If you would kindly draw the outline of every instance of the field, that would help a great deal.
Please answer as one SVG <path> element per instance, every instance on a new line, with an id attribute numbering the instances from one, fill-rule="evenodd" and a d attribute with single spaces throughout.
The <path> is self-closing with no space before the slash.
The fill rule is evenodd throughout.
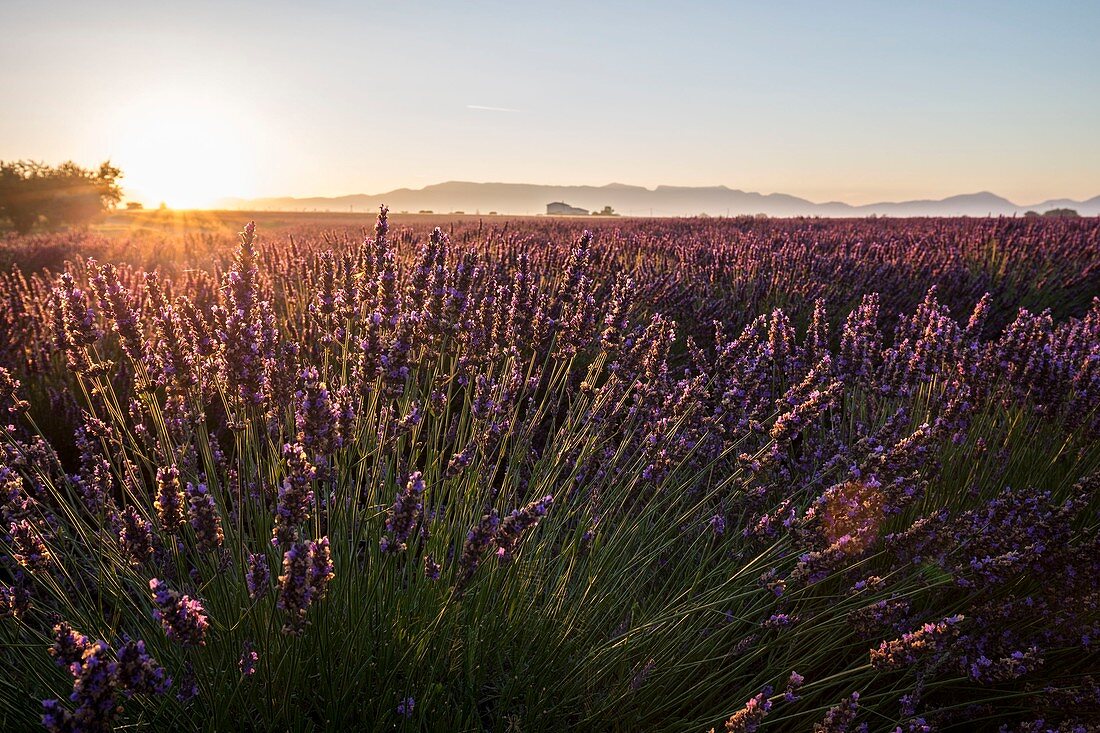
<path id="1" fill-rule="evenodd" d="M 579 219 L 149 211 L 115 215 L 93 230 L 0 237 L 0 730 L 100 731 L 144 724 L 156 730 L 757 731 L 1097 730 L 1100 711 L 1100 219 Z"/>

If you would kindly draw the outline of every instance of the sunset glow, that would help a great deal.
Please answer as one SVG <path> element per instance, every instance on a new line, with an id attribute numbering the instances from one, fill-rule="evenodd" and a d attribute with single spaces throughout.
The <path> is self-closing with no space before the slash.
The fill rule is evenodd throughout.
<path id="1" fill-rule="evenodd" d="M 248 140 L 249 129 L 242 119 L 221 108 L 200 103 L 195 105 L 184 99 L 164 99 L 149 95 L 120 108 L 110 132 L 112 161 L 125 171 L 124 185 L 130 198 L 150 206 L 163 202 L 173 208 L 201 208 L 214 206 L 219 199 L 227 196 L 250 195 L 254 190 L 254 173 L 256 165 Z"/>
<path id="2" fill-rule="evenodd" d="M 106 12 L 97 4 L 65 1 L 58 5 L 0 2 L 0 26 L 10 31 L 0 49 L 0 89 L 10 101 L 34 99 L 36 104 L 0 116 L 0 160 L 24 158 L 95 165 L 109 157 L 123 169 L 126 193 L 148 204 L 205 205 L 222 197 L 331 197 L 463 181 L 563 185 L 712 186 L 854 204 L 923 199 L 989 191 L 1025 206 L 1060 197 L 1084 201 L 1099 194 L 1100 50 L 1091 33 L 1100 17 L 1096 3 L 1045 10 L 1024 2 L 939 4 L 839 3 L 544 4 L 353 3 L 327 0 L 306 11 L 287 3 L 192 3 L 184 13 L 127 1 Z"/>

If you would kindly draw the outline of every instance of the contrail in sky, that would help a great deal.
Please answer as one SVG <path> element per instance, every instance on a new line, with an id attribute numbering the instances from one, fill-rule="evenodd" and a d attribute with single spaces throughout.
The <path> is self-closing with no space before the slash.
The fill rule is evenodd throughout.
<path id="1" fill-rule="evenodd" d="M 477 105 L 465 105 L 468 109 L 485 111 L 506 112 L 520 112 L 521 110 L 511 108 Z"/>

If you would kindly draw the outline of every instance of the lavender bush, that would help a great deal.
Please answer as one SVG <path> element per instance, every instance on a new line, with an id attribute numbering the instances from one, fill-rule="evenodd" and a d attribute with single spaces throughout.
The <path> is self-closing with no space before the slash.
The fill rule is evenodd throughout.
<path id="1" fill-rule="evenodd" d="M 372 234 L 359 240 L 307 231 L 266 243 L 247 225 L 234 253 L 186 270 L 170 257 L 154 266 L 74 260 L 62 275 L 17 269 L 3 276 L 0 408 L 0 656 L 18 674 L 0 676 L 0 717 L 8 727 L 87 732 L 141 724 L 157 729 L 642 730 L 1087 730 L 1100 724 L 1100 514 L 1100 308 L 1097 222 L 988 220 L 643 222 L 574 233 L 567 225 L 532 221 L 493 231 L 392 229 L 383 208 Z"/>

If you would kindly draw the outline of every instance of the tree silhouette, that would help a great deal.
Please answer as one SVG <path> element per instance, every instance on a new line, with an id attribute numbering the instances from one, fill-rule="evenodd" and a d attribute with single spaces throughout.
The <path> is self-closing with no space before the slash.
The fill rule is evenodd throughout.
<path id="1" fill-rule="evenodd" d="M 20 160 L 12 162 L 0 162 L 0 221 L 6 219 L 17 232 L 26 233 L 39 224 L 50 226 L 69 226 L 85 224 L 107 209 L 113 208 L 120 200 L 122 195 L 118 180 L 122 175 L 119 169 L 104 161 L 97 169 L 85 169 L 70 161 L 54 167 L 37 162 Z"/>
<path id="2" fill-rule="evenodd" d="M 1079 217 L 1079 213 L 1075 210 L 1070 208 L 1054 208 L 1043 213 L 1042 216 L 1046 217 L 1061 218 L 1075 218 Z"/>

